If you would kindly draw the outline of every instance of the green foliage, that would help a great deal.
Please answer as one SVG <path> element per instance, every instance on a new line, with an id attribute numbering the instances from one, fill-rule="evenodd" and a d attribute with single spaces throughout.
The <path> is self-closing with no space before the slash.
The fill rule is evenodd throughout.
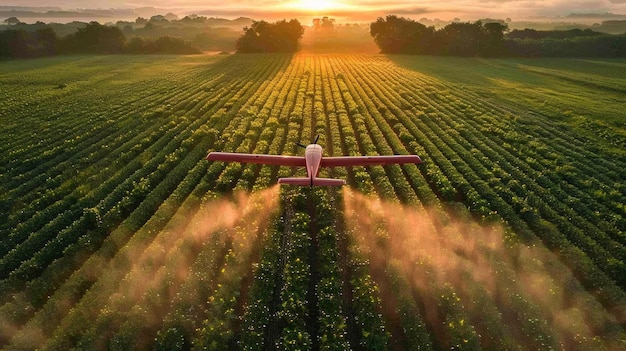
<path id="1" fill-rule="evenodd" d="M 158 351 L 180 351 L 188 349 L 184 334 L 178 329 L 172 327 L 164 331 L 160 331 L 157 335 L 155 345 L 155 349 Z"/>
<path id="2" fill-rule="evenodd" d="M 55 54 L 57 49 L 57 34 L 50 28 L 42 28 L 34 31 L 26 31 L 22 29 L 9 29 L 0 31 L 0 57 L 20 58 L 29 57 L 49 56 Z"/>
<path id="3" fill-rule="evenodd" d="M 510 55 L 522 57 L 593 57 L 616 58 L 622 58 L 626 56 L 626 37 L 614 35 L 598 33 L 598 36 L 578 36 L 573 38 L 557 39 L 548 37 L 539 39 L 510 39 L 506 41 L 505 45 Z"/>
<path id="4" fill-rule="evenodd" d="M 563 30 L 541 31 L 530 29 L 514 30 L 506 35 L 506 44 L 508 51 L 515 56 L 536 57 L 624 57 L 626 54 L 624 47 L 625 38 L 621 36 L 610 35 L 590 29 L 580 30 L 582 29 Z"/>
<path id="5" fill-rule="evenodd" d="M 0 84 L 12 87 L 0 92 L 2 131 L 0 135 L 0 301 L 0 342 L 5 349 L 186 349 L 271 348 L 368 349 L 394 347 L 397 340 L 424 348 L 509 349 L 570 347 L 569 340 L 589 349 L 621 349 L 625 300 L 624 187 L 623 113 L 618 103 L 625 88 L 622 60 L 539 60 L 533 61 L 364 56 L 231 55 L 194 57 L 82 56 L 4 63 L 0 68 Z M 391 257 L 350 244 L 355 233 L 345 231 L 341 193 L 335 189 L 284 189 L 280 195 L 280 214 L 266 225 L 248 219 L 208 230 L 212 222 L 246 210 L 241 203 L 234 210 L 210 206 L 239 199 L 234 189 L 262 191 L 281 177 L 304 171 L 293 168 L 204 162 L 208 150 L 297 155 L 295 143 L 320 134 L 326 155 L 419 154 L 424 165 L 322 169 L 322 175 L 345 179 L 359 191 L 419 211 L 422 206 L 437 214 L 433 226 L 439 240 L 457 240 L 447 232 L 459 220 L 504 225 L 507 240 L 531 244 L 522 252 L 544 251 L 548 284 L 563 283 L 565 293 L 543 291 L 543 280 L 534 285 L 535 293 L 521 293 L 520 282 L 528 278 L 506 268 L 525 264 L 524 255 L 512 250 L 505 263 L 492 253 L 458 248 L 455 254 L 467 261 L 483 254 L 495 282 L 464 285 L 442 276 L 425 288 L 415 283 L 434 276 L 434 268 L 422 262 L 375 261 L 373 257 Z M 379 225 L 368 243 L 383 251 L 399 247 Z M 549 316 L 539 295 L 561 302 L 562 309 Z M 583 320 L 587 333 L 577 335 L 560 327 L 576 327 L 576 318 Z M 378 279 L 391 283 L 382 295 Z M 493 294 L 490 283 L 508 288 Z M 462 268 L 459 278 L 474 272 Z"/>
<path id="6" fill-rule="evenodd" d="M 304 29 L 297 19 L 293 19 L 289 21 L 283 20 L 273 23 L 269 23 L 265 21 L 254 21 L 252 26 L 244 28 L 244 34 L 238 39 L 236 44 L 237 52 L 243 53 L 274 52 L 294 52 L 298 50 L 299 46 L 299 41 L 304 33 Z"/>
<path id="7" fill-rule="evenodd" d="M 125 45 L 125 52 L 135 54 L 197 54 L 201 52 L 194 47 L 189 42 L 177 37 L 163 36 L 153 40 L 136 37 L 130 39 Z"/>
<path id="8" fill-rule="evenodd" d="M 428 27 L 418 22 L 401 17 L 399 18 L 394 15 L 389 15 L 384 20 L 381 16 L 374 22 L 370 24 L 370 34 L 383 53 L 409 53 L 413 54 L 422 53 L 427 53 L 431 51 L 429 47 L 431 43 L 435 31 L 434 27 Z"/>
<path id="9" fill-rule="evenodd" d="M 471 56 L 494 57 L 512 56 L 519 57 L 626 57 L 626 38 L 622 35 L 605 34 L 588 29 L 584 30 L 577 29 L 568 31 L 539 31 L 531 29 L 515 30 L 505 36 L 509 26 L 503 22 L 452 22 L 437 30 L 410 19 L 389 15 L 384 18 L 380 17 L 370 24 L 370 33 L 383 54 L 420 54 L 450 56 Z"/>
<path id="10" fill-rule="evenodd" d="M 120 53 L 124 50 L 125 39 L 124 35 L 119 28 L 102 25 L 97 22 L 91 22 L 83 28 L 79 28 L 77 32 L 62 38 L 59 43 L 60 51 L 64 53 L 86 53 L 113 54 Z"/>
<path id="11" fill-rule="evenodd" d="M 422 54 L 452 56 L 481 56 L 492 57 L 505 55 L 503 35 L 508 29 L 507 25 L 496 22 L 489 22 L 484 24 L 480 21 L 469 23 L 453 22 L 438 30 L 433 27 L 428 27 L 416 21 L 393 15 L 388 15 L 385 19 L 379 18 L 370 24 L 370 33 L 383 53 L 394 54 Z"/>
<path id="12" fill-rule="evenodd" d="M 50 56 L 60 54 L 118 54 L 122 53 L 139 54 L 196 54 L 201 52 L 189 42 L 190 41 L 168 35 L 163 35 L 152 39 L 135 36 L 128 41 L 121 29 L 115 26 L 102 25 L 97 22 L 91 22 L 78 28 L 74 32 L 59 38 L 51 26 L 47 25 L 41 28 L 39 24 L 33 25 L 20 25 L 20 29 L 0 30 L 0 57 L 22 58 L 29 57 Z M 58 84 L 57 88 L 61 89 L 67 86 L 64 84 Z"/>

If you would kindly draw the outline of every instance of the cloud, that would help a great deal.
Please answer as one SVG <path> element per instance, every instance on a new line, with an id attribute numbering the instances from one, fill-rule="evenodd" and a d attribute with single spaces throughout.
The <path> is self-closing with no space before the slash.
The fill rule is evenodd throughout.
<path id="1" fill-rule="evenodd" d="M 324 13 L 325 15 L 370 21 L 380 16 L 395 14 L 411 17 L 424 16 L 446 19 L 457 17 L 467 20 L 489 17 L 498 18 L 512 17 L 518 19 L 546 16 L 553 17 L 564 17 L 573 13 L 603 13 L 626 14 L 626 0 L 447 0 L 424 0 L 410 1 L 402 0 L 394 1 L 372 0 L 359 1 L 353 0 L 337 0 L 338 8 Z M 179 14 L 200 13 L 212 14 L 216 16 L 233 17 L 245 16 L 261 19 L 269 19 L 291 17 L 308 17 L 318 15 L 299 10 L 294 6 L 298 0 L 234 0 L 226 2 L 222 0 L 157 0 L 153 1 L 143 0 L 57 0 L 54 5 L 68 9 L 83 8 L 94 9 L 153 7 L 171 10 Z M 43 0 L 25 0 L 20 2 L 20 6 L 43 6 L 48 4 Z"/>
<path id="2" fill-rule="evenodd" d="M 417 8 L 389 10 L 388 12 L 389 14 L 408 15 L 421 15 L 431 13 L 432 11 L 431 9 L 424 7 L 420 8 Z"/>

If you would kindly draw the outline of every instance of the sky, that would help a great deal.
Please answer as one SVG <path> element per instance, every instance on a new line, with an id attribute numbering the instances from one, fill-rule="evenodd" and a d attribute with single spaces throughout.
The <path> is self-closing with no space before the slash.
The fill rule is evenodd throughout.
<path id="1" fill-rule="evenodd" d="M 257 1 L 247 0 L 79 0 L 0 0 L 0 6 L 54 6 L 66 9 L 100 9 L 123 8 L 154 7 L 173 10 L 172 12 L 179 14 L 203 13 L 226 17 L 235 17 L 244 16 L 258 19 L 301 17 L 327 15 L 348 20 L 372 20 L 379 16 L 394 14 L 415 19 L 423 18 L 449 20 L 456 18 L 467 20 L 489 17 L 496 18 L 529 19 L 543 17 L 564 17 L 573 13 L 609 13 L 626 15 L 626 0 L 438 0 L 420 1 L 394 0 L 390 1 L 376 0 L 357 1 L 349 0 L 264 0 Z"/>

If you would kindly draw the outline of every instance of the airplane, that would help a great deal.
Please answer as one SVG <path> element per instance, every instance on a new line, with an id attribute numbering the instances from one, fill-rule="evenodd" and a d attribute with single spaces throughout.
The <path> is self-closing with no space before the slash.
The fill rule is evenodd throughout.
<path id="1" fill-rule="evenodd" d="M 319 134 L 312 143 L 306 146 L 296 142 L 298 146 L 305 148 L 305 156 L 293 156 L 239 153 L 219 152 L 210 152 L 205 159 L 212 161 L 219 161 L 249 163 L 286 166 L 295 166 L 306 167 L 308 177 L 284 178 L 277 179 L 279 184 L 284 184 L 306 186 L 342 186 L 346 184 L 346 180 L 333 178 L 323 178 L 317 177 L 320 167 L 364 166 L 395 164 L 419 164 L 422 162 L 419 156 L 415 155 L 368 156 L 354 156 L 324 157 L 322 148 L 318 143 Z"/>

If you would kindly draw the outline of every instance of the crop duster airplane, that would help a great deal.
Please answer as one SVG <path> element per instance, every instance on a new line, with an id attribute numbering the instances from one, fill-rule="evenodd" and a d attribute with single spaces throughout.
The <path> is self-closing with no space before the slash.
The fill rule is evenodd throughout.
<path id="1" fill-rule="evenodd" d="M 405 164 L 409 163 L 418 164 L 422 162 L 418 155 L 367 156 L 357 156 L 325 157 L 322 155 L 323 151 L 322 147 L 316 143 L 319 138 L 319 134 L 313 143 L 307 146 L 297 143 L 298 146 L 305 148 L 305 156 L 292 156 L 238 153 L 218 152 L 210 152 L 206 158 L 207 160 L 216 161 L 225 161 L 286 166 L 301 166 L 307 169 L 308 177 L 294 178 L 280 178 L 277 183 L 282 184 L 318 186 L 341 186 L 346 184 L 346 181 L 342 179 L 326 178 L 317 177 L 320 167 L 364 166 L 395 164 Z"/>

